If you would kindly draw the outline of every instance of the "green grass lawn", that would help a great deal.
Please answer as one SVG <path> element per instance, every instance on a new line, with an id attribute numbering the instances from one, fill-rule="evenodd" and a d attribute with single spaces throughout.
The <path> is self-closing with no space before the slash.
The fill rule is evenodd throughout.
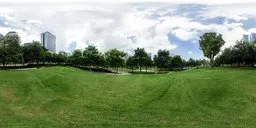
<path id="1" fill-rule="evenodd" d="M 61 67 L 50 67 L 24 71 L 0 71 L 0 128 L 6 128 L 10 127 L 19 128 L 51 128 L 96 127 L 154 127 L 187 128 L 256 128 L 256 70 L 246 69 L 198 69 L 168 74 L 156 75 L 132 75 L 124 76 L 104 74 L 88 72 L 73 68 Z"/>

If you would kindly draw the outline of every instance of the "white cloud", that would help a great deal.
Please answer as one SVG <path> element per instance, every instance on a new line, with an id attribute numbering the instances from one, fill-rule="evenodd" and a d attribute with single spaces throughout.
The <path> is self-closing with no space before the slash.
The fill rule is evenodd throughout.
<path id="1" fill-rule="evenodd" d="M 42 6 L 38 9 L 37 7 L 26 8 L 30 5 L 27 5 L 16 7 L 9 6 L 0 8 L 0 12 L 4 12 L 4 10 L 10 10 L 1 15 L 8 24 L 8 26 L 1 27 L 3 35 L 10 31 L 17 31 L 21 37 L 23 43 L 33 40 L 40 40 L 40 32 L 49 31 L 57 36 L 57 51 L 64 50 L 68 50 L 70 43 L 75 41 L 77 45 L 77 48 L 82 49 L 90 44 L 98 47 L 102 52 L 112 48 L 118 48 L 127 51 L 132 50 L 138 47 L 142 47 L 151 53 L 156 53 L 159 48 L 171 50 L 177 47 L 176 45 L 168 41 L 167 33 L 156 33 L 154 26 L 160 22 L 146 18 L 151 11 L 145 12 L 137 11 L 137 9 L 128 4 L 124 6 L 109 5 L 111 6 L 90 4 L 86 7 L 83 5 L 75 4 L 71 6 L 65 4 L 63 5 L 56 5 Z M 132 36 L 136 37 L 136 43 L 127 37 Z M 30 13 L 35 11 L 38 13 Z"/>
<path id="2" fill-rule="evenodd" d="M 36 0 L 38 1 L 32 0 L 21 0 L 23 1 L 17 0 L 0 0 L 0 2 L 4 3 L 8 2 L 15 3 L 68 3 L 81 2 L 98 3 L 133 3 L 153 2 L 162 2 L 167 3 L 186 4 L 190 3 L 199 4 L 231 4 L 240 3 L 238 4 L 245 3 L 255 3 L 255 1 L 253 0 L 210 0 L 212 1 L 208 0 L 138 0 L 140 1 L 136 0 L 101 0 L 71 0 Z"/>
<path id="3" fill-rule="evenodd" d="M 68 50 L 70 43 L 75 41 L 77 45 L 77 48 L 82 49 L 88 45 L 95 45 L 103 52 L 111 48 L 118 48 L 127 52 L 138 47 L 143 47 L 149 52 L 154 54 L 159 49 L 165 49 L 172 50 L 177 48 L 177 42 L 169 41 L 167 34 L 172 34 L 184 41 L 190 41 L 196 45 L 200 32 L 213 31 L 223 34 L 223 37 L 226 41 L 225 47 L 233 45 L 236 40 L 241 39 L 242 33 L 248 32 L 242 28 L 243 24 L 240 21 L 248 18 L 248 16 L 256 16 L 255 10 L 252 5 L 248 6 L 241 6 L 221 5 L 207 6 L 204 11 L 197 15 L 198 18 L 207 19 L 221 16 L 238 21 L 236 23 L 232 23 L 227 20 L 222 24 L 204 24 L 192 18 L 189 18 L 181 14 L 173 14 L 176 10 L 175 5 L 171 4 L 171 8 L 166 8 L 169 6 L 163 3 L 153 4 L 125 4 L 126 2 L 115 4 L 96 4 L 92 2 L 82 3 L 65 3 L 66 1 L 55 4 L 48 1 L 49 3 L 40 4 L 30 3 L 25 3 L 18 5 L 0 4 L 0 18 L 3 17 L 5 26 L 0 25 L 0 32 L 4 34 L 10 31 L 17 31 L 21 36 L 23 43 L 33 40 L 40 40 L 40 32 L 49 31 L 56 35 L 57 39 L 57 50 Z M 192 50 L 187 53 L 189 54 L 196 54 Z M 160 16 L 157 18 L 151 16 L 155 14 Z M 164 7 L 164 10 L 158 10 Z M 234 1 L 238 3 L 242 1 Z"/>
<path id="4" fill-rule="evenodd" d="M 251 16 L 255 17 L 256 15 L 256 11 L 255 4 L 229 4 L 227 5 L 223 5 L 213 6 L 207 7 L 204 11 L 200 16 L 204 17 L 205 19 L 210 18 L 223 17 L 237 21 L 246 20 L 247 20 L 249 16 Z"/>

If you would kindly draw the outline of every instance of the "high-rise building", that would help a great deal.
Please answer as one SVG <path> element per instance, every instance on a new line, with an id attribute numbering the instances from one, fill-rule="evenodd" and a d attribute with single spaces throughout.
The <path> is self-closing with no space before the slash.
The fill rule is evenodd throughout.
<path id="1" fill-rule="evenodd" d="M 248 42 L 251 43 L 256 41 L 256 33 L 252 33 L 248 34 L 244 34 L 242 39 L 244 42 Z"/>
<path id="2" fill-rule="evenodd" d="M 249 42 L 255 42 L 256 40 L 256 33 L 251 33 L 250 36 Z"/>
<path id="3" fill-rule="evenodd" d="M 45 32 L 41 34 L 41 42 L 44 47 L 49 51 L 55 53 L 56 51 L 56 36 L 52 34 L 49 32 Z"/>
<path id="4" fill-rule="evenodd" d="M 245 42 L 249 42 L 249 35 L 245 34 L 244 33 L 242 40 Z"/>

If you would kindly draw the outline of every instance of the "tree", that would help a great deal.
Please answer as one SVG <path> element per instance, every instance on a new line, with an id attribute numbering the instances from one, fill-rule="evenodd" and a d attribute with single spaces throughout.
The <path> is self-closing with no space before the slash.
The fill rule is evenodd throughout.
<path id="1" fill-rule="evenodd" d="M 132 73 L 134 69 L 135 66 L 136 68 L 136 62 L 134 57 L 132 56 L 128 57 L 128 59 L 126 61 L 126 66 L 127 66 L 132 69 Z"/>
<path id="2" fill-rule="evenodd" d="M 118 68 L 124 65 L 125 61 L 124 58 L 126 54 L 124 52 L 120 51 L 115 48 L 116 49 L 112 49 L 108 51 L 105 53 L 106 59 L 107 64 L 112 67 L 115 67 L 117 71 L 118 74 Z"/>
<path id="3" fill-rule="evenodd" d="M 245 65 L 246 63 L 249 67 L 250 66 L 254 67 L 254 62 L 255 64 L 256 58 L 255 57 L 256 53 L 254 45 L 248 44 L 246 44 L 245 53 L 244 57 Z"/>
<path id="4" fill-rule="evenodd" d="M 6 53 L 5 49 L 6 45 L 4 43 L 4 38 L 1 34 L 0 41 L 0 63 L 4 65 L 3 66 L 5 65 L 5 59 Z"/>
<path id="5" fill-rule="evenodd" d="M 241 41 L 237 41 L 235 45 L 232 47 L 224 49 L 224 51 L 219 55 L 217 59 L 218 65 L 229 64 L 237 64 L 239 67 L 241 64 L 245 66 L 254 66 L 254 64 L 256 60 L 255 56 L 256 54 L 256 46 L 255 48 L 254 43 L 252 43 Z"/>
<path id="6" fill-rule="evenodd" d="M 218 62 L 219 64 L 217 65 L 226 64 L 230 64 L 232 67 L 232 63 L 233 64 L 235 60 L 234 55 L 234 50 L 230 48 L 226 48 L 218 58 Z"/>
<path id="7" fill-rule="evenodd" d="M 68 57 L 67 53 L 63 51 L 60 51 L 57 55 L 57 61 L 55 62 L 60 63 L 65 63 L 67 61 L 67 57 Z"/>
<path id="8" fill-rule="evenodd" d="M 4 66 L 9 63 L 13 63 L 15 64 L 21 61 L 22 59 L 20 43 L 20 38 L 17 33 L 13 32 L 8 32 L 5 36 L 1 38 L 0 45 L 0 53 L 1 58 L 0 60 L 3 65 Z"/>
<path id="9" fill-rule="evenodd" d="M 170 60 L 169 51 L 165 50 L 159 50 L 157 54 L 157 55 L 154 56 L 154 62 L 158 69 L 159 68 L 168 68 L 168 67 Z"/>
<path id="10" fill-rule="evenodd" d="M 53 54 L 50 52 L 49 51 L 45 51 L 45 61 L 49 63 L 52 63 L 53 61 Z"/>
<path id="11" fill-rule="evenodd" d="M 147 55 L 145 61 L 146 73 L 148 71 L 148 67 L 151 67 L 153 64 L 153 62 L 150 55 Z"/>
<path id="12" fill-rule="evenodd" d="M 83 60 L 84 58 L 83 64 L 87 66 L 94 66 L 98 67 L 99 66 L 103 66 L 105 62 L 104 61 L 104 57 L 98 50 L 95 46 L 90 46 L 89 44 L 88 48 L 87 46 L 83 52 Z"/>
<path id="13" fill-rule="evenodd" d="M 134 57 L 137 67 L 138 65 L 141 73 L 141 68 L 147 65 L 147 63 L 146 63 L 148 58 L 148 54 L 145 52 L 144 48 L 137 48 L 135 51 Z"/>
<path id="14" fill-rule="evenodd" d="M 183 63 L 181 57 L 177 55 L 171 58 L 170 68 L 181 68 L 183 64 L 181 63 Z"/>
<path id="15" fill-rule="evenodd" d="M 23 55 L 25 63 L 31 63 L 36 62 L 38 65 L 38 63 L 43 61 L 44 59 L 45 61 L 45 53 L 43 48 L 38 41 L 33 41 L 30 43 L 25 43 L 22 48 Z"/>
<path id="16" fill-rule="evenodd" d="M 202 65 L 206 65 L 207 61 L 206 63 L 206 60 L 195 60 L 192 58 L 191 58 L 186 62 L 186 66 L 190 67 L 194 67 Z"/>
<path id="17" fill-rule="evenodd" d="M 82 55 L 82 51 L 78 49 L 77 49 L 75 50 L 74 50 L 71 57 L 70 56 L 71 60 L 71 63 L 76 66 L 80 65 L 81 63 L 82 65 L 82 58 L 83 60 Z"/>
<path id="18" fill-rule="evenodd" d="M 213 67 L 214 61 L 215 56 L 220 52 L 220 48 L 224 45 L 225 41 L 222 39 L 222 35 L 221 34 L 217 34 L 213 32 L 208 32 L 201 36 L 199 42 L 200 48 L 203 52 L 204 56 L 210 59 L 210 63 L 211 67 Z"/>

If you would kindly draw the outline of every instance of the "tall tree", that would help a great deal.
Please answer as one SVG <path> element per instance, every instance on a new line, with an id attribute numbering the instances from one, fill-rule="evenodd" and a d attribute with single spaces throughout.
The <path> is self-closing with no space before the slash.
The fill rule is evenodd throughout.
<path id="1" fill-rule="evenodd" d="M 57 63 L 65 63 L 67 61 L 67 57 L 68 57 L 67 53 L 63 51 L 60 51 L 57 55 Z"/>
<path id="2" fill-rule="evenodd" d="M 146 66 L 147 58 L 148 60 L 148 55 L 144 49 L 145 48 L 137 48 L 135 51 L 134 58 L 136 63 L 139 67 L 141 73 L 141 71 L 142 67 Z"/>
<path id="3" fill-rule="evenodd" d="M 170 55 L 169 57 L 170 54 L 168 50 L 159 50 L 157 54 L 157 55 L 154 56 L 154 62 L 158 69 L 159 67 L 160 69 L 163 68 L 168 68 L 168 65 L 170 61 Z"/>
<path id="4" fill-rule="evenodd" d="M 108 51 L 105 53 L 106 59 L 107 64 L 112 67 L 115 67 L 117 71 L 118 74 L 118 68 L 124 65 L 125 61 L 124 58 L 126 54 L 124 52 L 120 51 L 115 48 L 116 49 L 112 49 Z"/>
<path id="5" fill-rule="evenodd" d="M 77 49 L 73 51 L 72 56 L 70 56 L 71 60 L 71 63 L 76 66 L 80 65 L 81 63 L 82 65 L 82 58 L 83 60 L 82 55 L 82 51 L 78 49 Z"/>
<path id="6" fill-rule="evenodd" d="M 45 58 L 45 53 L 43 48 L 39 42 L 37 41 L 33 41 L 30 43 L 26 43 L 24 44 L 22 49 L 23 53 L 24 61 L 27 63 L 32 63 L 36 62 L 38 64 L 39 62 L 43 62 Z"/>
<path id="7" fill-rule="evenodd" d="M 83 52 L 84 61 L 84 65 L 89 66 L 94 66 L 98 67 L 99 66 L 103 66 L 104 64 L 104 57 L 98 50 L 95 46 L 90 46 L 89 44 L 88 48 L 87 46 Z"/>
<path id="8" fill-rule="evenodd" d="M 49 51 L 45 51 L 45 61 L 49 63 L 52 63 L 53 61 L 53 54 L 50 52 Z"/>
<path id="9" fill-rule="evenodd" d="M 6 53 L 5 49 L 6 45 L 4 43 L 4 36 L 0 35 L 1 36 L 0 39 L 0 63 L 4 65 L 3 66 L 5 65 L 5 59 Z"/>
<path id="10" fill-rule="evenodd" d="M 136 68 L 136 62 L 134 57 L 132 56 L 131 56 L 127 58 L 129 59 L 126 60 L 126 66 L 129 66 L 127 67 L 132 69 L 132 73 L 133 71 L 135 66 Z"/>
<path id="11" fill-rule="evenodd" d="M 146 60 L 145 58 L 145 63 L 146 71 L 147 73 L 149 66 L 150 68 L 153 64 L 153 62 L 150 55 L 147 55 Z"/>
<path id="12" fill-rule="evenodd" d="M 175 57 L 174 55 L 171 59 L 170 68 L 181 68 L 183 64 L 181 63 L 183 63 L 181 57 L 177 55 Z"/>
<path id="13" fill-rule="evenodd" d="M 227 64 L 231 64 L 231 67 L 233 63 L 238 65 L 239 67 L 242 63 L 243 66 L 247 65 L 248 66 L 254 66 L 254 64 L 256 60 L 255 55 L 256 57 L 256 46 L 255 48 L 254 43 L 250 43 L 242 41 L 238 41 L 235 43 L 237 44 L 232 47 L 224 49 L 224 50 L 218 58 L 218 65 Z"/>
<path id="14" fill-rule="evenodd" d="M 213 67 L 214 61 L 215 56 L 220 52 L 220 48 L 224 45 L 225 41 L 223 39 L 221 34 L 217 34 L 214 32 L 208 32 L 201 36 L 199 42 L 200 48 L 203 52 L 204 56 L 210 59 L 210 63 L 211 67 Z"/>
<path id="15" fill-rule="evenodd" d="M 20 38 L 17 33 L 13 32 L 9 32 L 3 37 L 1 37 L 0 46 L 1 58 L 0 60 L 3 65 L 4 66 L 9 63 L 13 63 L 15 64 L 21 61 L 22 55 L 21 53 Z"/>

